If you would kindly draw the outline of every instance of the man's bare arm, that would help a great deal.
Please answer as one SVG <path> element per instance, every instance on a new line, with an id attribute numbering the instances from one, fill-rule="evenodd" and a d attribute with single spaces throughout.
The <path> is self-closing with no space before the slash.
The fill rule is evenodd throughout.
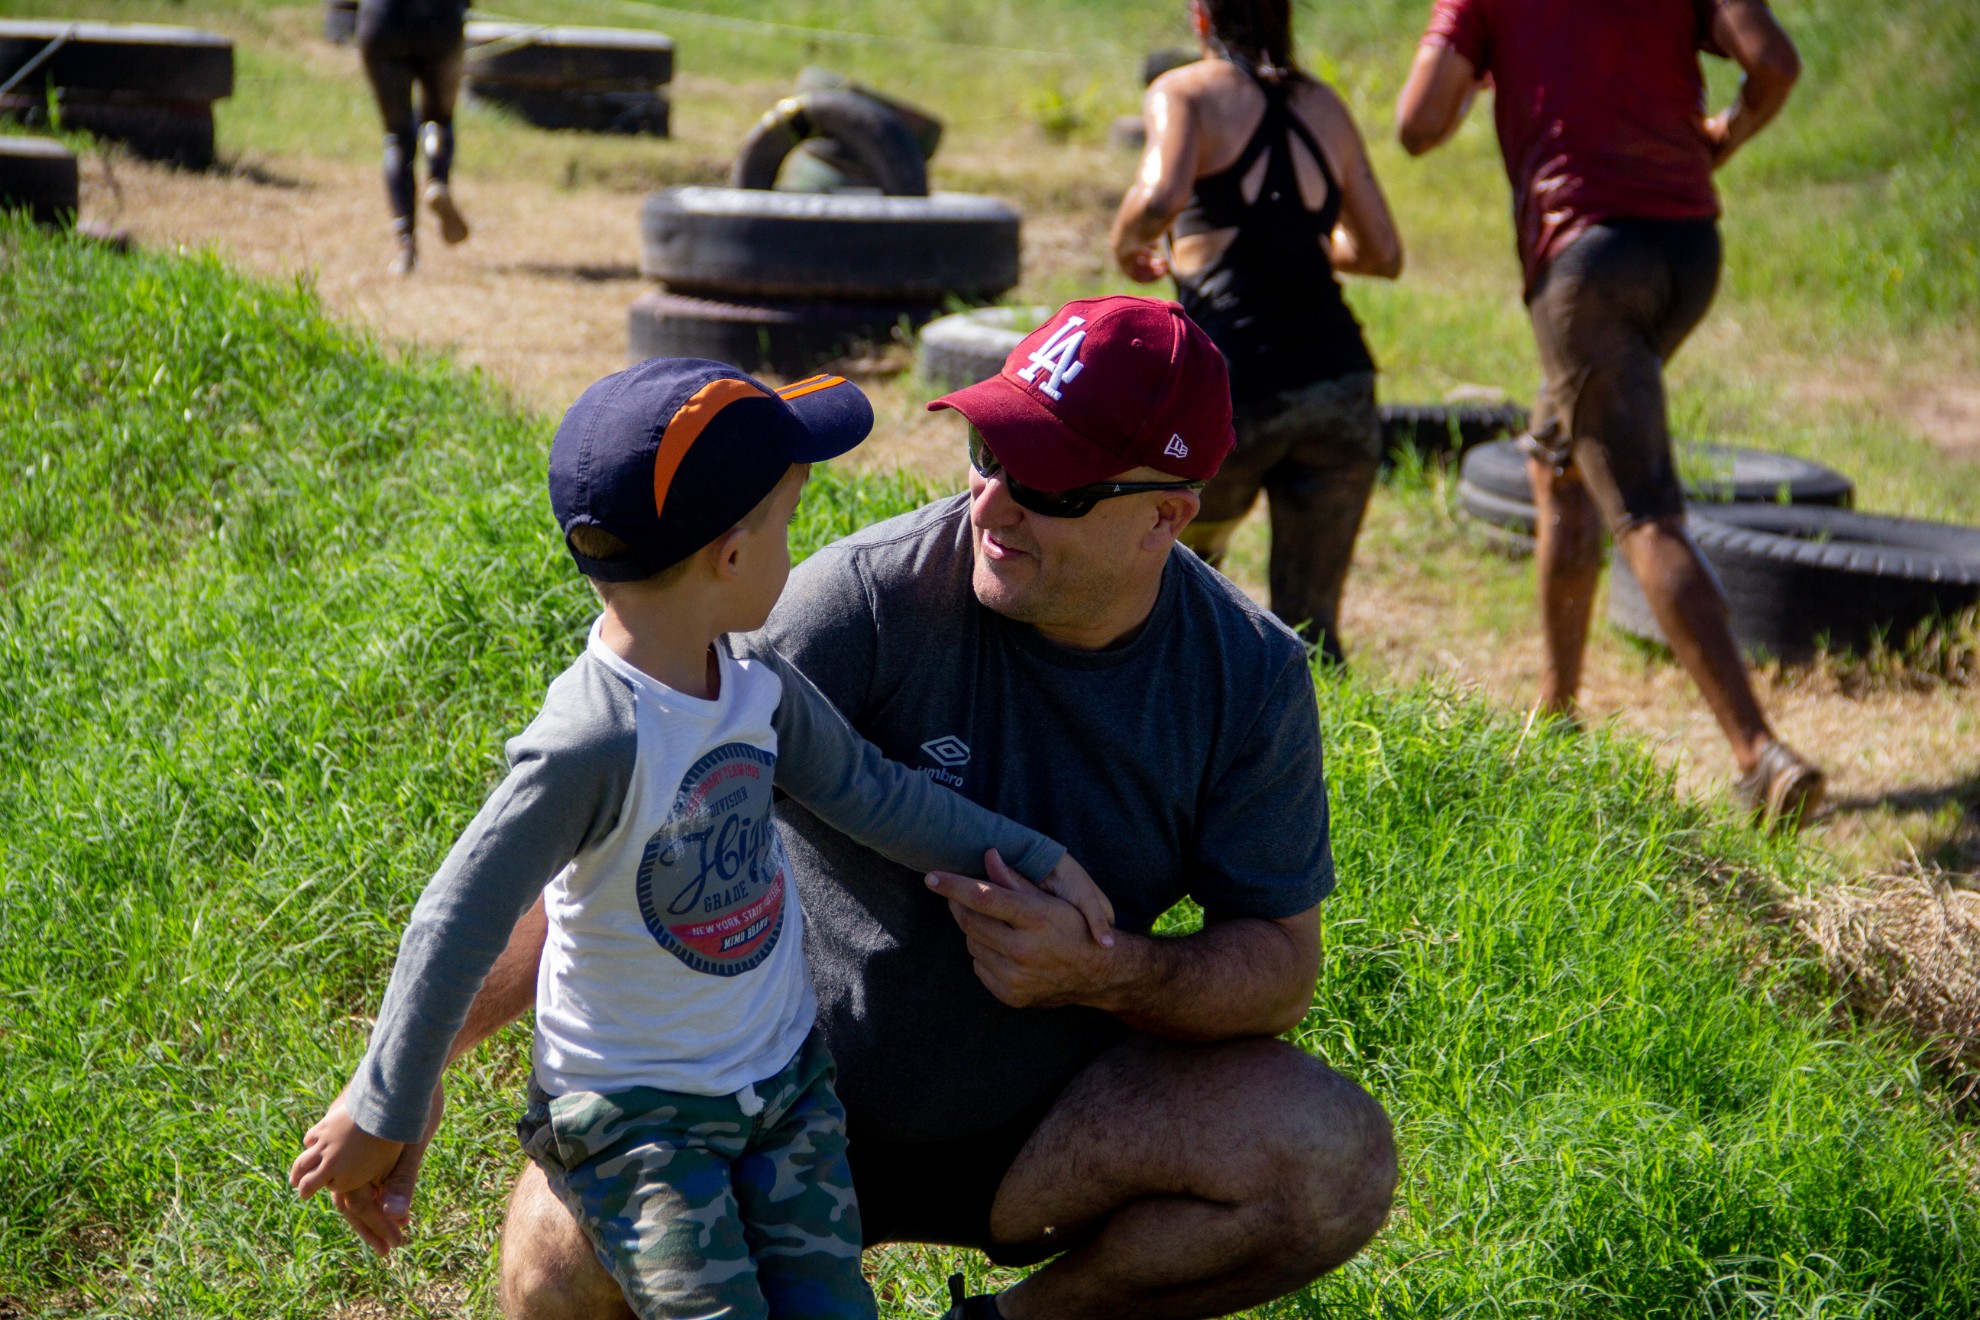
<path id="1" fill-rule="evenodd" d="M 547 917 L 542 896 L 520 917 L 505 947 L 490 970 L 448 1052 L 448 1064 L 459 1060 L 489 1037 L 533 1007 L 538 966 L 547 934 Z"/>
<path id="2" fill-rule="evenodd" d="M 1445 44 L 1433 41 L 1419 47 L 1397 107 L 1397 130 L 1400 143 L 1411 156 L 1420 156 L 1445 142 L 1462 124 L 1480 82 L 1479 73 L 1470 60 Z"/>
<path id="3" fill-rule="evenodd" d="M 1800 73 L 1800 56 L 1764 0 L 1722 0 L 1714 13 L 1712 39 L 1742 67 L 1744 75 L 1735 102 L 1724 112 L 1706 122 L 1705 129 L 1713 147 L 1714 166 L 1721 165 L 1781 111 Z"/>
<path id="4" fill-rule="evenodd" d="M 1077 911 L 1001 867 L 993 867 L 988 881 L 937 873 L 929 885 L 950 901 L 952 913 L 965 934 L 978 977 L 999 1000 L 1014 1007 L 1050 1007 L 1080 1004 L 1109 1012 L 1137 1030 L 1173 1039 L 1205 1041 L 1280 1034 L 1298 1024 L 1308 1010 L 1317 973 L 1320 947 L 1318 907 L 1278 920 L 1243 918 L 1217 922 L 1184 937 L 1138 936 L 1117 931 L 1115 947 L 1103 948 L 1091 940 Z"/>

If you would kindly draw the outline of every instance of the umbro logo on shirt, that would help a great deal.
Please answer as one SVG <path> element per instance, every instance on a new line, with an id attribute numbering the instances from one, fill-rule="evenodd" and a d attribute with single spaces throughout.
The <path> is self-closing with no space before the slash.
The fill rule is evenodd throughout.
<path id="1" fill-rule="evenodd" d="M 967 763 L 970 758 L 970 747 L 955 735 L 945 735 L 922 744 L 921 750 L 939 765 L 946 767 L 954 767 Z"/>

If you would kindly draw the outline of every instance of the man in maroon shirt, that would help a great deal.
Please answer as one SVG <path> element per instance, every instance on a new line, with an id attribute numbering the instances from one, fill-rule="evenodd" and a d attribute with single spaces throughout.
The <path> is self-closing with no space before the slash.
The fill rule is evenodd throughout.
<path id="1" fill-rule="evenodd" d="M 1800 71 L 1796 51 L 1763 0 L 1630 0 L 1625 5 L 1569 0 L 1438 0 L 1398 107 L 1399 137 L 1411 155 L 1426 153 L 1456 132 L 1479 86 L 1494 86 L 1496 127 L 1510 183 L 1526 298 L 1546 380 L 1526 445 L 1536 505 L 1537 561 L 1546 652 L 1540 706 L 1565 717 L 1573 713 L 1600 558 L 1599 509 L 1675 653 L 1699 686 L 1731 744 L 1741 775 L 1739 789 L 1768 823 L 1796 826 L 1821 803 L 1824 775 L 1771 733 L 1732 638 L 1723 597 L 1685 529 L 1683 495 L 1671 454 L 1661 369 L 1708 309 L 1721 260 L 1712 172 L 1780 111 Z M 1746 75 L 1730 109 L 1707 119 L 1700 50 L 1737 60 Z"/>

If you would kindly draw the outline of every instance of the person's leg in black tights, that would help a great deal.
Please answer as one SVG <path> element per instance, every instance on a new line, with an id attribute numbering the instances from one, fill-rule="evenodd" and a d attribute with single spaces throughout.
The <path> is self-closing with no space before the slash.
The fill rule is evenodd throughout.
<path id="1" fill-rule="evenodd" d="M 416 148 L 416 125 L 412 103 L 413 68 L 406 60 L 365 49 L 362 54 L 364 68 L 385 129 L 383 160 L 384 182 L 399 251 L 393 269 L 400 274 L 410 273 L 416 261 L 414 155 Z"/>
<path id="2" fill-rule="evenodd" d="M 425 195 L 427 204 L 438 219 L 443 240 L 452 245 L 469 237 L 469 227 L 452 199 L 450 181 L 454 147 L 452 121 L 462 75 L 463 51 L 458 44 L 423 63 L 419 75 L 421 118 L 423 122 L 421 145 L 428 167 L 429 183 Z"/>

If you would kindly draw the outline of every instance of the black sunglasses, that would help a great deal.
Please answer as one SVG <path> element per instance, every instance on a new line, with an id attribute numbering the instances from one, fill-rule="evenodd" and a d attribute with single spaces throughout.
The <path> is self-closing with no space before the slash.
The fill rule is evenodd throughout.
<path id="1" fill-rule="evenodd" d="M 990 450 L 978 431 L 972 425 L 969 429 L 968 446 L 971 464 L 975 471 L 986 479 L 1000 477 L 1015 503 L 1028 511 L 1050 517 L 1072 519 L 1084 516 L 1103 500 L 1136 493 L 1204 489 L 1205 481 L 1131 482 L 1100 482 L 1058 491 L 1047 491 L 1025 485 L 1014 479 Z"/>

